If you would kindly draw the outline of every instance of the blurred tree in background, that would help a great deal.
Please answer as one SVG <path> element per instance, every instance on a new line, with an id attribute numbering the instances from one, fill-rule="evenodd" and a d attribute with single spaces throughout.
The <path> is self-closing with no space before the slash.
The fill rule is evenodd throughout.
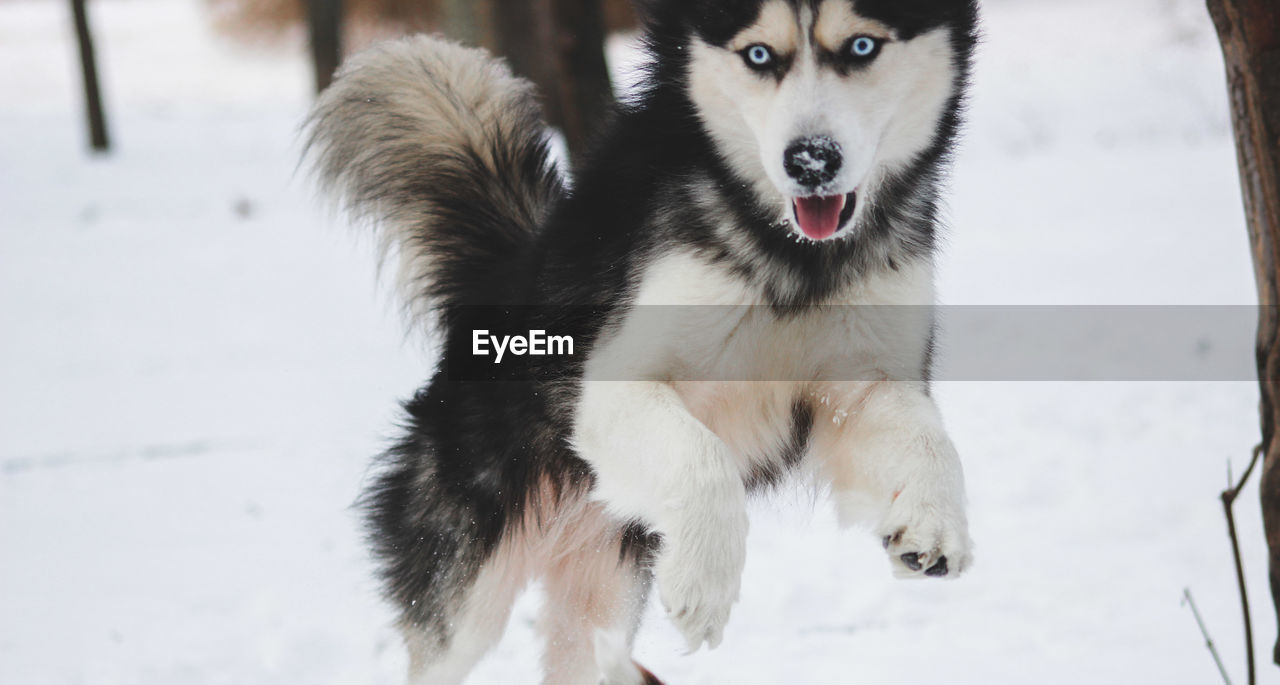
<path id="1" fill-rule="evenodd" d="M 613 96 L 603 46 L 609 32 L 633 29 L 637 21 L 629 0 L 210 0 L 216 26 L 224 33 L 245 40 L 271 41 L 307 27 L 319 89 L 325 87 L 344 50 L 355 51 L 375 40 L 424 31 L 438 31 L 465 43 L 482 46 L 507 59 L 515 72 L 537 84 L 548 121 L 563 132 L 572 158 L 578 159 L 588 140 L 607 115 Z"/>
<path id="2" fill-rule="evenodd" d="M 516 73 L 534 82 L 542 95 L 547 120 L 563 132 L 572 158 L 578 158 L 591 134 L 607 114 L 613 96 L 604 51 L 606 31 L 601 0 L 438 0 L 444 33 L 470 43 L 482 45 L 507 59 Z"/>

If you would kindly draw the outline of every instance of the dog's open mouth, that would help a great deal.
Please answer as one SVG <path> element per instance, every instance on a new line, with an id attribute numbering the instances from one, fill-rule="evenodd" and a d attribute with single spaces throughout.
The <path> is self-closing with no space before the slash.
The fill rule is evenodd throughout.
<path id="1" fill-rule="evenodd" d="M 796 222 L 806 237 L 815 240 L 823 240 L 829 238 L 846 226 L 852 216 L 856 206 L 857 196 L 856 190 L 845 195 L 801 197 L 793 200 L 793 213 Z"/>

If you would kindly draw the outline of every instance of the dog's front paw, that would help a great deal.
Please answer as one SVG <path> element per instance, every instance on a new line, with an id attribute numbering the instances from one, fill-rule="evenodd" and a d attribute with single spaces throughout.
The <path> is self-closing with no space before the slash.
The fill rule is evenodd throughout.
<path id="1" fill-rule="evenodd" d="M 962 504 L 950 497 L 932 497 L 908 491 L 900 492 L 877 530 L 888 553 L 896 576 L 907 578 L 934 577 L 956 578 L 969 567 L 972 561 L 971 543 Z"/>
<path id="2" fill-rule="evenodd" d="M 690 653 L 697 651 L 705 641 L 710 649 L 719 645 L 733 605 L 738 598 L 745 556 L 746 515 L 736 525 L 690 537 L 670 537 L 664 540 L 664 548 L 655 565 L 655 572 L 660 598 L 670 620 L 683 635 Z"/>

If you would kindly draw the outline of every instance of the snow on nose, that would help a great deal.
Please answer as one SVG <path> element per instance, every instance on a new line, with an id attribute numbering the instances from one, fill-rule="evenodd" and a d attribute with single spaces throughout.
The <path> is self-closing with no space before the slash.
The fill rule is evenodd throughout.
<path id="1" fill-rule="evenodd" d="M 789 177 L 804 188 L 816 188 L 830 183 L 841 169 L 843 161 L 840 145 L 827 136 L 814 136 L 793 141 L 784 152 L 784 169 Z"/>

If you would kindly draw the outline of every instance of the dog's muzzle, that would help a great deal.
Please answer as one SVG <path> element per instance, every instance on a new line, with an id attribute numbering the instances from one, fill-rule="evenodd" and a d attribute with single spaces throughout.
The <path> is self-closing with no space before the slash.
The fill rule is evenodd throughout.
<path id="1" fill-rule="evenodd" d="M 842 167 L 843 157 L 840 145 L 827 136 L 815 136 L 795 140 L 784 150 L 784 169 L 788 176 L 800 186 L 808 189 L 815 190 L 832 182 Z"/>

